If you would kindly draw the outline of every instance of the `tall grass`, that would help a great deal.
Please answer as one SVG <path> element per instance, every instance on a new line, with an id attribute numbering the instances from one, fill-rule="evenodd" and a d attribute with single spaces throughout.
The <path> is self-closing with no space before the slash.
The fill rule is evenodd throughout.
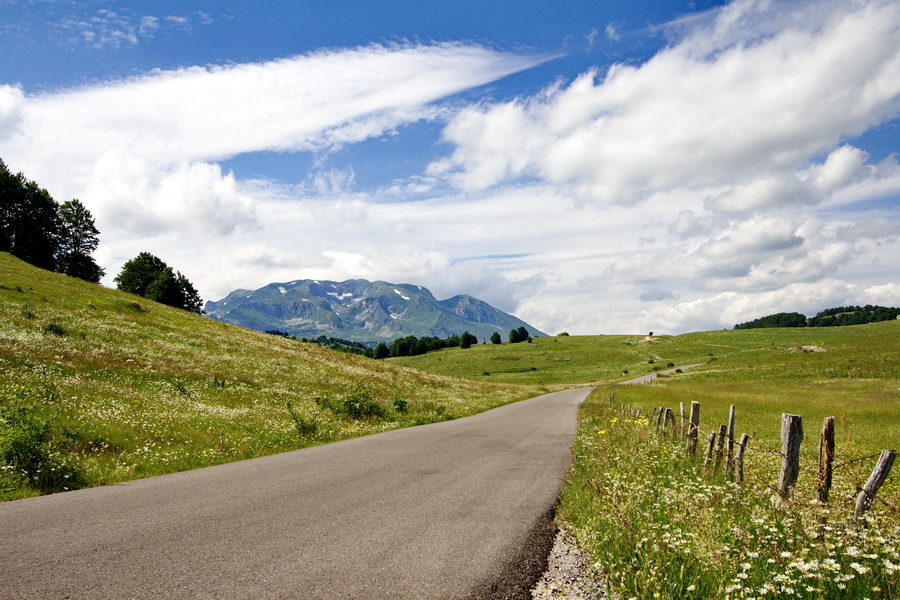
<path id="1" fill-rule="evenodd" d="M 862 524 L 853 519 L 853 500 L 876 459 L 850 463 L 836 469 L 831 504 L 822 507 L 815 502 L 815 479 L 808 468 L 799 481 L 791 502 L 782 503 L 775 493 L 781 457 L 769 439 L 756 439 L 746 458 L 746 483 L 740 486 L 717 477 L 704 477 L 700 460 L 687 456 L 680 441 L 662 434 L 646 419 L 628 417 L 609 407 L 605 392 L 595 392 L 583 406 L 574 452 L 575 464 L 561 500 L 558 516 L 592 554 L 606 574 L 609 589 L 623 598 L 701 599 L 706 598 L 892 598 L 900 594 L 900 489 L 894 476 L 879 494 L 879 499 Z"/>

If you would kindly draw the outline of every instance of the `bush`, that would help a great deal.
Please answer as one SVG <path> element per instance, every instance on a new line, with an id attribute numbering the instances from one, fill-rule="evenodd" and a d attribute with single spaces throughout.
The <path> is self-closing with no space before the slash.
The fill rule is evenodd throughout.
<path id="1" fill-rule="evenodd" d="M 371 394 L 367 387 L 363 385 L 358 388 L 353 394 L 343 400 L 343 405 L 345 413 L 352 418 L 356 419 L 383 418 L 387 415 L 384 407 L 371 397 Z"/>
<path id="2" fill-rule="evenodd" d="M 56 323 L 50 323 L 43 328 L 45 333 L 62 337 L 66 335 L 66 332 L 64 328 Z"/>
<path id="3" fill-rule="evenodd" d="M 398 399 L 393 400 L 394 409 L 399 413 L 406 413 L 408 409 L 408 401 L 403 399 Z"/>
<path id="4" fill-rule="evenodd" d="M 331 411 L 336 414 L 348 416 L 355 419 L 384 418 L 388 415 L 386 408 L 374 399 L 368 387 L 364 384 L 360 384 L 350 395 L 338 402 L 333 401 L 329 396 L 315 397 L 316 404 Z"/>

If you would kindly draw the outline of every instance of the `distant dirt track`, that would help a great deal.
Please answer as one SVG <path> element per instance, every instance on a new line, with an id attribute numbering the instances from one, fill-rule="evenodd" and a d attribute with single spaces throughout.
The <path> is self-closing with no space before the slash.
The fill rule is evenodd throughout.
<path id="1" fill-rule="evenodd" d="M 570 449 L 576 426 L 576 410 L 590 389 L 556 392 L 459 420 L 395 431 L 257 459 L 119 484 L 0 504 L 0 595 L 4 598 L 167 598 L 417 598 L 524 598 L 542 570 L 552 540 L 551 513 L 570 462 Z"/>

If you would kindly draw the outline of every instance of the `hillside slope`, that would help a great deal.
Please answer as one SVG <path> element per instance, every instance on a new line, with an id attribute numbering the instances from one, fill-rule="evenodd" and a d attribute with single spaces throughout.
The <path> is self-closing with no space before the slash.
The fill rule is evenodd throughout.
<path id="1" fill-rule="evenodd" d="M 24 431 L 35 437 L 43 422 L 50 424 L 45 443 L 60 470 L 72 465 L 84 485 L 102 484 L 236 460 L 419 423 L 460 417 L 536 394 L 535 388 L 470 381 L 415 371 L 398 366 L 328 350 L 226 324 L 72 278 L 37 269 L 5 253 L 0 253 L 0 418 L 0 452 Z M 0 499 L 37 493 L 22 487 L 20 474 L 8 467 L 0 470 Z"/>
<path id="2" fill-rule="evenodd" d="M 496 332 L 505 338 L 510 330 L 524 327 L 534 336 L 546 335 L 523 321 L 471 296 L 459 295 L 439 302 L 429 290 L 421 286 L 355 279 L 342 282 L 303 280 L 281 283 L 272 283 L 256 290 L 236 290 L 221 300 L 207 302 L 205 309 L 209 317 L 260 331 L 278 330 L 300 337 L 314 338 L 322 335 L 360 342 L 388 342 L 407 336 L 447 338 L 467 331 L 484 341 Z"/>

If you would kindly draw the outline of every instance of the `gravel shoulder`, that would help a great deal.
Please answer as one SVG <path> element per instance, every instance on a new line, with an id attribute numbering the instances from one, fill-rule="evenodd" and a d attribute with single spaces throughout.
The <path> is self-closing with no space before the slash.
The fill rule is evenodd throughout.
<path id="1" fill-rule="evenodd" d="M 605 600 L 607 596 L 599 567 L 591 561 L 589 555 L 578 548 L 576 540 L 561 528 L 557 533 L 548 560 L 547 569 L 532 590 L 531 595 L 532 600 Z"/>

